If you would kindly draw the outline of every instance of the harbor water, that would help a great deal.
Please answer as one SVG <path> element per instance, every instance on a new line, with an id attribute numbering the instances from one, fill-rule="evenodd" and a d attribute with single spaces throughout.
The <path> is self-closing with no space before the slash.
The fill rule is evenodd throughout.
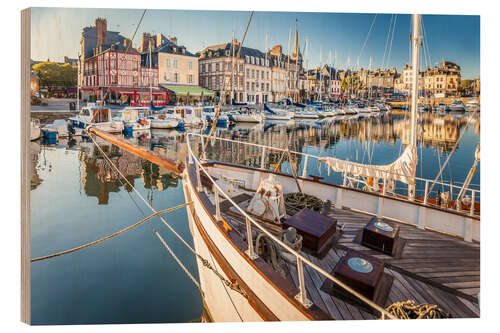
<path id="1" fill-rule="evenodd" d="M 186 322 L 200 319 L 203 301 L 198 290 L 152 232 L 155 227 L 194 276 L 198 277 L 196 261 L 192 253 L 156 218 L 133 230 L 94 246 L 69 254 L 31 264 L 32 324 L 74 324 Z M 152 213 L 146 205 L 107 163 L 92 141 L 79 137 L 49 142 L 41 140 L 31 142 L 32 171 L 31 190 L 31 257 L 35 258 L 75 247 L 106 236 L 133 224 Z M 239 125 L 217 128 L 217 135 L 227 139 L 252 142 L 283 148 L 289 138 L 291 150 L 323 156 L 330 156 L 368 164 L 390 164 L 401 154 L 410 139 L 409 114 L 381 113 L 363 117 L 346 116 L 326 119 Z M 474 152 L 479 142 L 480 120 L 467 114 L 450 115 L 422 114 L 418 127 L 418 154 L 417 177 L 434 179 L 452 151 L 454 152 L 439 179 L 460 186 L 474 162 Z M 146 200 L 158 211 L 184 203 L 181 178 L 167 170 L 102 141 L 98 141 L 99 145 Z M 126 139 L 173 159 L 186 157 L 186 133 L 173 130 L 150 130 Z M 229 143 L 223 147 L 209 145 L 206 149 L 207 158 L 260 166 L 261 153 Z M 192 243 L 185 208 L 163 215 L 166 219 L 188 242 Z M 342 175 L 328 171 L 325 165 L 309 162 L 306 174 L 323 177 L 323 181 L 342 184 Z M 279 153 L 266 153 L 266 167 L 291 173 L 291 165 L 286 158 L 280 163 Z M 479 165 L 469 187 L 479 190 L 480 170 Z M 440 185 L 436 185 L 431 195 L 449 190 Z M 304 160 L 297 160 L 296 167 L 302 173 Z M 422 185 L 417 182 L 417 196 L 424 194 Z M 208 128 L 187 130 L 207 134 Z M 195 152 L 200 150 L 201 144 L 195 142 Z"/>

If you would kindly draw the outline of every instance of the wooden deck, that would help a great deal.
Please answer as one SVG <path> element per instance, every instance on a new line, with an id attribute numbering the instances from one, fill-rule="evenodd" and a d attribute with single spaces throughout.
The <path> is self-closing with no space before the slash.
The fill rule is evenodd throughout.
<path id="1" fill-rule="evenodd" d="M 332 206 L 328 215 L 338 219 L 338 236 L 329 244 L 325 254 L 320 258 L 302 251 L 307 258 L 330 273 L 349 248 L 374 256 L 383 261 L 386 275 L 393 279 L 385 303 L 380 305 L 386 307 L 396 302 L 410 300 L 414 300 L 419 304 L 436 304 L 455 318 L 474 318 L 480 315 L 477 295 L 480 289 L 480 245 L 466 242 L 458 238 L 400 223 L 400 236 L 405 246 L 395 258 L 361 245 L 359 241 L 362 230 L 372 216 L 346 209 L 337 209 Z M 325 291 L 325 282 L 332 283 L 314 270 L 306 266 L 304 274 L 309 299 L 334 319 L 354 320 L 359 319 L 376 319 L 377 315 L 373 313 L 364 305 L 335 290 Z M 284 270 L 287 278 L 298 288 L 298 279 L 295 264 L 286 263 Z M 221 203 L 221 212 L 228 222 L 239 218 L 227 204 Z M 243 208 L 249 203 L 238 202 Z"/>
<path id="2" fill-rule="evenodd" d="M 329 215 L 338 219 L 338 224 L 344 228 L 339 239 L 332 244 L 325 257 L 321 259 L 303 252 L 305 256 L 314 263 L 331 272 L 348 248 L 351 248 L 376 257 L 384 262 L 386 273 L 394 279 L 386 300 L 384 308 L 398 301 L 414 300 L 418 303 L 436 304 L 455 318 L 470 318 L 479 317 L 479 307 L 477 297 L 480 286 L 480 257 L 479 244 L 468 243 L 456 238 L 432 231 L 419 229 L 410 225 L 400 224 L 400 237 L 406 242 L 399 258 L 394 258 L 359 244 L 358 240 L 363 227 L 370 221 L 371 216 L 345 209 L 332 208 Z M 306 287 L 309 299 L 336 319 L 375 319 L 375 316 L 362 306 L 354 304 L 340 295 L 326 293 L 321 289 L 326 279 L 308 266 L 305 270 Z M 294 265 L 288 264 L 288 276 L 298 288 L 297 272 Z"/>

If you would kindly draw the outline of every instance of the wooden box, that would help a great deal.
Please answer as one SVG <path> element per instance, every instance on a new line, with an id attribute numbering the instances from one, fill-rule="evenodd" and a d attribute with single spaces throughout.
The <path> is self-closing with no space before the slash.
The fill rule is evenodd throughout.
<path id="1" fill-rule="evenodd" d="M 374 217 L 367 224 L 363 229 L 362 240 L 362 245 L 369 247 L 387 254 L 393 256 L 395 253 L 399 236 L 399 225 L 389 222 L 384 221 L 381 219 Z"/>
<path id="2" fill-rule="evenodd" d="M 323 247 L 333 236 L 336 230 L 337 220 L 333 218 L 328 217 L 310 209 L 304 207 L 300 212 L 289 218 L 283 223 L 284 228 L 293 227 L 296 229 L 299 234 L 303 236 L 303 246 L 304 246 L 318 253 Z"/>
<path id="3" fill-rule="evenodd" d="M 362 253 L 351 249 L 348 249 L 347 253 L 340 261 L 335 268 L 334 272 L 334 276 L 338 278 L 345 283 L 358 292 L 370 299 L 373 300 L 378 296 L 381 290 L 382 280 L 384 269 L 383 262 L 374 257 Z M 358 258 L 363 259 L 370 263 L 372 267 L 372 270 L 368 272 L 360 272 L 353 269 L 349 264 L 350 259 L 356 259 Z"/>

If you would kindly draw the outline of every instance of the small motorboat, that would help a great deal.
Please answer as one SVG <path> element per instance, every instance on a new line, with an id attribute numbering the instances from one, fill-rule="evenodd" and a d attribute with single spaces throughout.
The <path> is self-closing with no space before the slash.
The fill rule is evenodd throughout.
<path id="1" fill-rule="evenodd" d="M 261 113 L 257 113 L 256 111 L 251 109 L 247 107 L 244 107 L 231 114 L 231 119 L 232 117 L 235 122 L 256 123 L 260 123 L 264 121 L 265 121 L 265 115 Z"/>
<path id="2" fill-rule="evenodd" d="M 449 105 L 449 111 L 452 112 L 464 112 L 466 111 L 464 103 L 461 101 L 455 101 Z"/>
<path id="3" fill-rule="evenodd" d="M 466 110 L 469 112 L 478 112 L 480 111 L 480 107 L 479 102 L 477 99 L 472 99 L 468 101 L 467 101 L 465 105 Z"/>
<path id="4" fill-rule="evenodd" d="M 122 133 L 124 126 L 123 121 L 113 120 L 110 108 L 106 107 L 99 108 L 98 106 L 90 104 L 82 108 L 79 114 L 75 116 L 69 117 L 69 124 L 70 132 L 73 134 L 81 133 L 83 129 L 91 125 L 97 129 L 104 132 L 111 133 Z"/>
<path id="5" fill-rule="evenodd" d="M 171 129 L 175 128 L 179 125 L 180 121 L 177 118 L 165 115 L 166 114 L 159 114 L 161 115 L 151 116 L 150 119 L 150 128 L 155 129 Z"/>
<path id="6" fill-rule="evenodd" d="M 283 120 L 287 121 L 293 119 L 294 117 L 294 113 L 286 110 L 287 109 L 275 108 L 270 109 L 268 105 L 264 103 L 264 107 L 266 120 Z"/>

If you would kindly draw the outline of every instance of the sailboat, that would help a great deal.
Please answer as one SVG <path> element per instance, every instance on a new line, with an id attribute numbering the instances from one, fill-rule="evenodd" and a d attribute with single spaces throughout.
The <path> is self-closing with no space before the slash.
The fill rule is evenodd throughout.
<path id="1" fill-rule="evenodd" d="M 420 41 L 420 15 L 413 15 L 413 81 L 411 142 L 394 162 L 387 165 L 368 165 L 290 150 L 287 145 L 282 148 L 193 133 L 187 133 L 188 158 L 183 173 L 183 187 L 187 208 L 187 215 L 196 253 L 211 262 L 197 261 L 206 321 L 279 321 L 396 318 L 393 302 L 413 300 L 419 303 L 435 304 L 451 317 L 479 317 L 478 286 L 467 289 L 464 283 L 450 277 L 474 269 L 479 270 L 480 217 L 474 203 L 480 191 L 464 187 L 460 194 L 469 194 L 468 201 L 458 209 L 433 205 L 427 190 L 433 181 L 416 177 L 417 153 L 416 145 L 417 117 L 417 76 Z M 223 160 L 203 158 L 208 151 L 212 157 L 234 145 L 248 152 L 252 166 Z M 323 182 L 320 177 L 308 177 L 312 167 L 319 167 L 341 175 L 342 184 Z M 416 183 L 425 184 L 424 196 L 417 196 Z M 285 158 L 291 173 L 281 171 L 281 163 Z M 439 183 L 443 187 L 454 188 L 453 184 Z M 406 193 L 396 188 L 406 186 Z M 316 202 L 311 207 L 304 202 Z"/>

